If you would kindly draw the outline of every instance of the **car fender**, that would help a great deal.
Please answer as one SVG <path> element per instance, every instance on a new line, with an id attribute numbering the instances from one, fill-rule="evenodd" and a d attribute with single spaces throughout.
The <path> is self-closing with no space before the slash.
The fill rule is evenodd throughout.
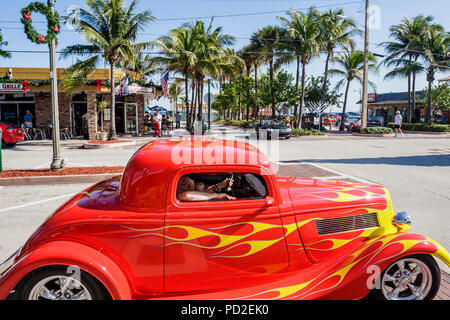
<path id="1" fill-rule="evenodd" d="M 130 283 L 121 268 L 112 260 L 100 251 L 83 244 L 71 241 L 54 241 L 45 243 L 17 257 L 18 261 L 0 278 L 0 299 L 5 299 L 9 294 L 25 276 L 34 270 L 44 267 L 59 265 L 77 267 L 93 276 L 104 285 L 113 299 L 122 300 L 130 300 L 132 296 Z"/>
<path id="2" fill-rule="evenodd" d="M 410 255 L 427 254 L 437 257 L 450 266 L 450 254 L 445 248 L 435 241 L 425 236 L 417 234 L 404 232 L 393 234 L 385 235 L 370 239 L 365 243 L 348 254 L 340 257 L 336 264 L 321 275 L 315 279 L 316 287 L 309 290 L 302 298 L 311 299 L 360 299 L 366 296 L 373 287 L 379 285 L 378 282 L 382 273 L 389 265 L 402 258 Z"/>

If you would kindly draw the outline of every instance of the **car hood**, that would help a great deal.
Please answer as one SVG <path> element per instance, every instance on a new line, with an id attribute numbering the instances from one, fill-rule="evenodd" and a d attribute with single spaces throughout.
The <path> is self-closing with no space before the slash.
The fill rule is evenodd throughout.
<path id="1" fill-rule="evenodd" d="M 388 191 L 384 188 L 380 186 L 358 183 L 322 180 L 314 179 L 286 178 L 290 197 L 294 210 L 296 214 L 319 212 L 330 211 L 338 209 L 353 208 L 368 208 L 375 205 L 380 206 L 386 206 L 391 203 Z"/>

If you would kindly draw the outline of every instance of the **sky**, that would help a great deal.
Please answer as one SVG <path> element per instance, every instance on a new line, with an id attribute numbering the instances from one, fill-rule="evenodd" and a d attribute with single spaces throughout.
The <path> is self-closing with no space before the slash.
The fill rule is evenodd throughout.
<path id="1" fill-rule="evenodd" d="M 200 17 L 209 21 L 208 17 L 215 16 L 214 25 L 223 27 L 223 32 L 237 38 L 233 47 L 237 50 L 248 43 L 253 31 L 268 25 L 279 25 L 278 16 L 284 16 L 286 11 L 292 8 L 304 10 L 314 6 L 323 11 L 333 8 L 343 8 L 345 16 L 355 19 L 362 30 L 364 23 L 364 0 L 298 0 L 294 1 L 272 0 L 169 0 L 162 1 L 140 0 L 139 9 L 149 9 L 157 20 L 149 25 L 140 37 L 140 41 L 150 41 L 167 34 L 170 29 L 178 27 L 184 23 L 193 21 Z M 450 28 L 450 0 L 381 0 L 370 0 L 373 14 L 369 40 L 371 53 L 385 54 L 384 49 L 379 44 L 389 40 L 389 26 L 401 23 L 402 17 L 410 18 L 419 14 L 434 16 L 434 23 L 440 23 L 448 32 Z M 4 49 L 13 51 L 45 51 L 47 46 L 34 44 L 27 39 L 20 21 L 20 10 L 32 1 L 26 0 L 0 0 L 0 11 L 3 15 L 0 19 L 0 29 L 3 35 L 3 40 L 9 43 Z M 0 59 L 0 67 L 49 67 L 48 53 L 26 53 L 12 52 L 12 59 Z M 407 91 L 407 79 L 383 80 L 387 70 L 382 66 L 377 74 L 370 74 L 369 80 L 375 83 L 377 93 Z M 59 48 L 84 42 L 81 35 L 63 26 L 59 38 Z M 359 105 L 361 85 L 355 80 L 349 88 L 348 111 L 359 111 Z M 62 17 L 67 13 L 67 9 L 72 6 L 85 7 L 85 0 L 56 0 L 56 9 Z M 322 76 L 324 72 L 324 55 L 315 59 L 307 67 L 307 76 Z M 425 73 L 418 76 L 416 87 L 419 91 L 427 86 Z M 44 30 L 46 25 L 38 22 L 45 18 L 34 12 L 35 29 Z M 69 67 L 75 60 L 71 58 L 57 61 L 57 67 Z M 355 39 L 358 49 L 363 49 L 364 38 L 360 37 Z M 165 107 L 170 106 L 167 98 L 156 102 Z M 295 73 L 295 64 L 284 67 L 290 72 Z M 449 69 L 446 73 L 441 72 L 435 77 L 438 79 L 450 74 Z M 153 80 L 158 83 L 161 79 L 157 75 Z M 338 79 L 331 79 L 332 86 Z M 124 0 L 127 4 L 131 0 Z"/>

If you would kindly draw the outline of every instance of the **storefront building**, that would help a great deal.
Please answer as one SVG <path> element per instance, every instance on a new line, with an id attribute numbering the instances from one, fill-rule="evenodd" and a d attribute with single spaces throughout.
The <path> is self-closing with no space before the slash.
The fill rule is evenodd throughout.
<path id="1" fill-rule="evenodd" d="M 5 75 L 0 81 L 0 121 L 6 122 L 22 126 L 27 109 L 33 114 L 33 127 L 46 131 L 51 131 L 52 116 L 49 74 L 49 69 L 41 68 L 0 68 L 0 75 Z M 86 79 L 86 83 L 69 96 L 63 91 L 60 84 L 58 95 L 60 129 L 71 131 L 73 136 L 82 137 L 92 140 L 99 139 L 99 131 L 109 132 L 111 120 L 110 95 L 110 87 L 106 85 L 109 81 L 109 69 L 97 69 Z M 144 113 L 145 105 L 161 96 L 161 88 L 150 84 L 139 84 L 133 83 L 133 74 L 131 74 L 131 83 L 124 94 L 116 95 L 115 117 L 117 134 L 143 135 L 144 130 Z M 116 92 L 120 92 L 117 84 L 124 78 L 125 72 L 121 70 L 116 70 Z M 65 71 L 64 69 L 58 69 L 58 79 L 62 79 Z M 105 108 L 101 110 L 102 101 L 104 102 Z"/>
<path id="2" fill-rule="evenodd" d="M 397 92 L 393 93 L 369 93 L 368 98 L 368 116 L 382 116 L 386 123 L 393 122 L 395 115 L 396 111 L 400 111 L 403 117 L 406 121 L 408 114 L 408 92 Z M 423 116 L 424 112 L 425 104 L 424 97 L 424 93 L 420 91 L 416 92 L 416 107 L 414 117 L 415 119 L 419 119 Z M 360 100 L 357 104 L 361 104 Z"/>

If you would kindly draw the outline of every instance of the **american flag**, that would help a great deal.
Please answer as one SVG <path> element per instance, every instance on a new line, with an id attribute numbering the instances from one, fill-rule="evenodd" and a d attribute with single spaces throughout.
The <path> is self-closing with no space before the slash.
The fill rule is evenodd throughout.
<path id="1" fill-rule="evenodd" d="M 169 73 L 166 73 L 162 79 L 161 80 L 161 85 L 164 95 L 164 97 L 168 97 L 169 93 Z"/>

